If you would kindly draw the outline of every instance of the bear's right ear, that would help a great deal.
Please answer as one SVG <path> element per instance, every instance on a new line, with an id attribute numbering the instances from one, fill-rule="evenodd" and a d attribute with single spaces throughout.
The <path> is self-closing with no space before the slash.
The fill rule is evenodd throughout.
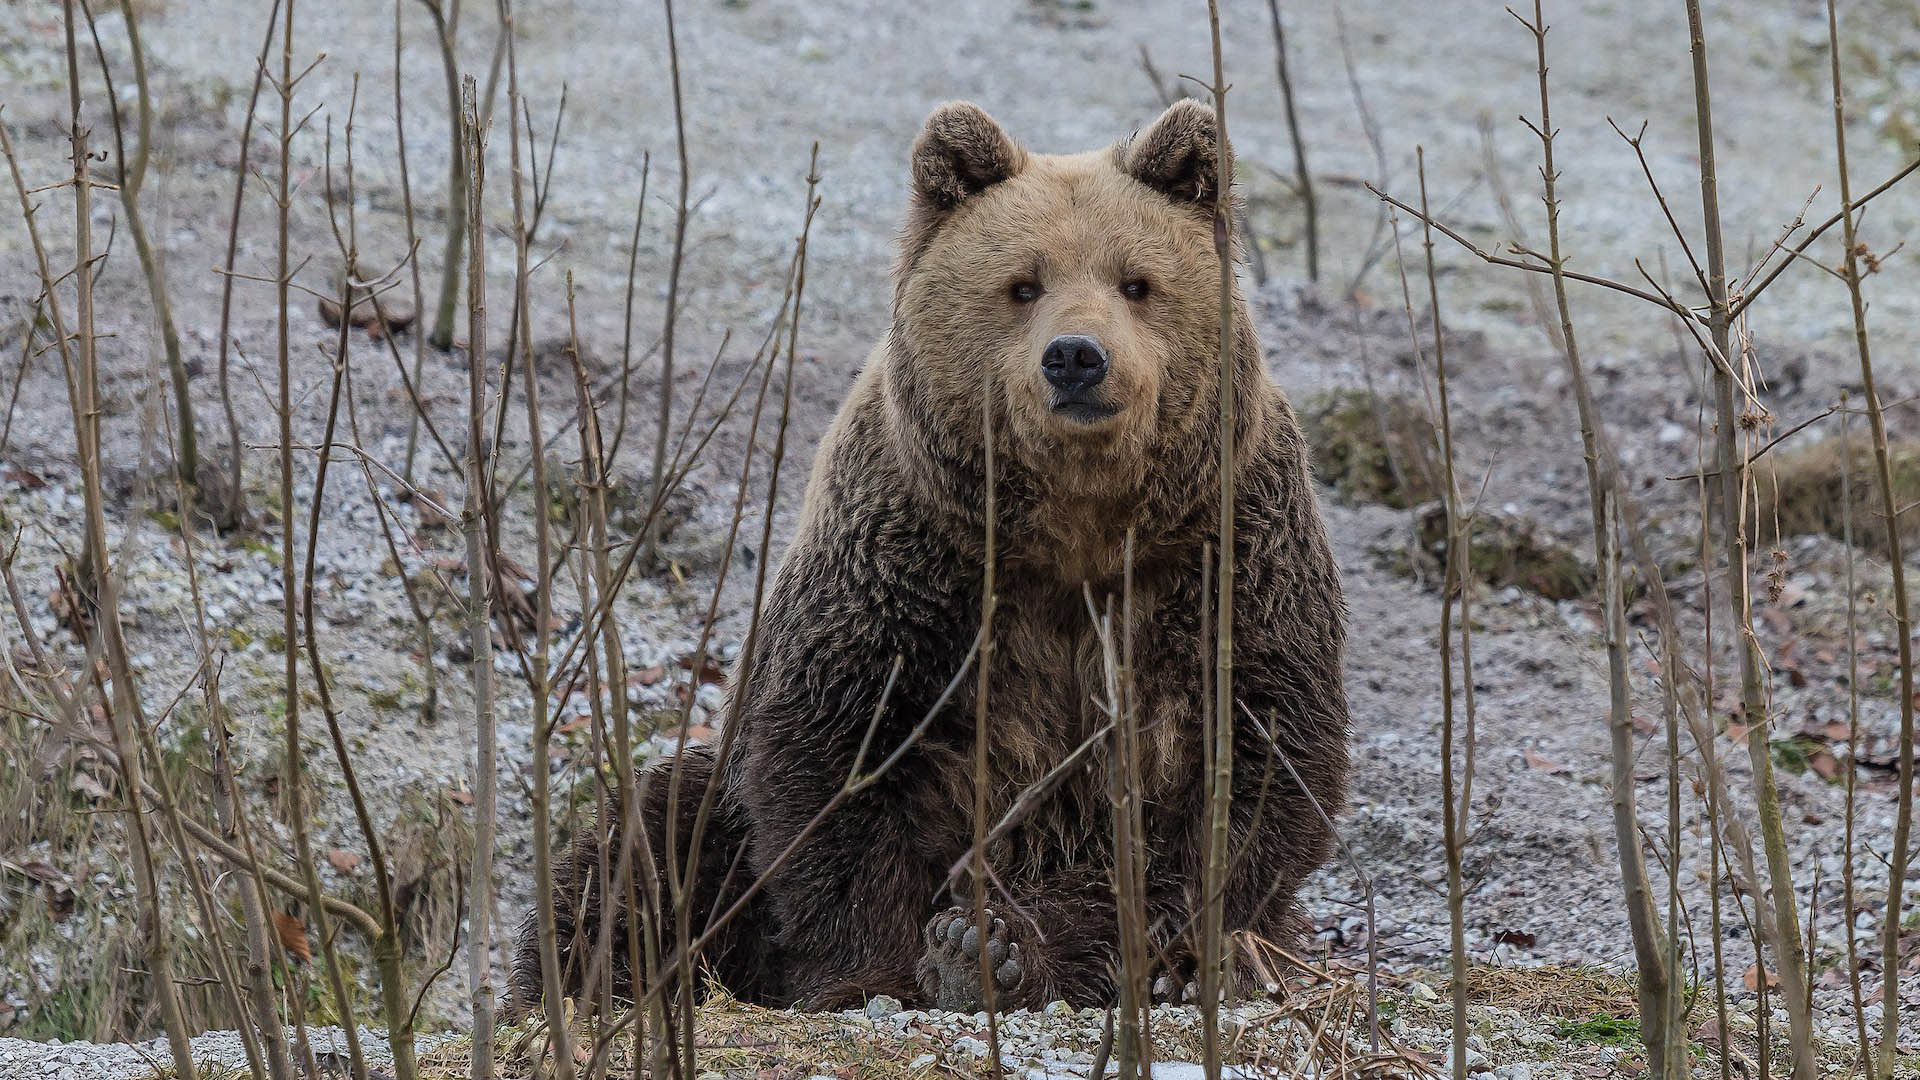
<path id="1" fill-rule="evenodd" d="M 913 199 L 920 214 L 940 217 L 984 190 L 1019 173 L 1026 163 L 1026 154 L 984 110 L 969 102 L 951 102 L 938 107 L 928 118 L 912 149 Z"/>

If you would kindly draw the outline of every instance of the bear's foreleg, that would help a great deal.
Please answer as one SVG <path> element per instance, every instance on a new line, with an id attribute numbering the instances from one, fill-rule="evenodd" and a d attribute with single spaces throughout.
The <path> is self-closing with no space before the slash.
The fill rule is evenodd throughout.
<path id="1" fill-rule="evenodd" d="M 767 889 L 778 926 L 783 963 L 788 977 L 783 997 L 798 1008 L 824 1010 L 854 1007 L 881 993 L 906 1000 L 915 996 L 914 964 L 919 956 L 922 924 L 931 911 L 944 867 L 919 829 L 924 816 L 898 794 L 899 789 L 880 784 L 846 801 L 814 826 L 813 834 L 769 881 Z M 773 822 L 763 821 L 757 853 L 770 860 L 807 826 L 789 802 Z"/>
<path id="2" fill-rule="evenodd" d="M 615 843 L 602 825 L 581 829 L 555 866 L 553 888 L 561 992 L 568 997 L 599 996 L 605 971 L 616 999 L 632 999 L 645 968 L 631 955 L 630 926 L 656 885 L 662 910 L 656 956 L 670 981 L 677 942 L 674 899 L 668 883 L 674 879 L 666 861 L 672 760 L 655 763 L 634 776 L 646 844 L 628 828 L 623 814 Z M 756 898 L 726 924 L 695 959 L 695 970 L 712 977 L 738 998 L 759 1003 L 773 1000 L 779 983 L 779 967 L 765 903 Z M 688 940 L 696 940 L 744 891 L 751 877 L 741 853 L 746 834 L 739 810 L 723 790 L 716 793 L 692 881 Z M 679 758 L 682 773 L 672 840 L 684 870 L 700 802 L 715 777 L 716 766 L 710 749 L 695 746 Z M 516 938 L 509 993 L 509 1014 L 522 1014 L 539 1004 L 543 993 L 537 909 L 524 917 Z"/>

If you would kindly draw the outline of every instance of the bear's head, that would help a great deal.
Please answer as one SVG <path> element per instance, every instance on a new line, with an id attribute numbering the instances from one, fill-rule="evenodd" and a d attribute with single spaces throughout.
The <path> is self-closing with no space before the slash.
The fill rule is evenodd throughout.
<path id="1" fill-rule="evenodd" d="M 1124 520 L 1161 510 L 1181 514 L 1209 488 L 1208 456 L 1217 444 L 1217 383 L 1221 309 L 1213 217 L 1219 177 L 1215 114 L 1196 100 L 1174 104 L 1154 124 L 1104 151 L 1057 156 L 1027 152 L 976 105 L 943 105 L 929 117 L 913 148 L 911 202 L 897 263 L 887 385 L 893 408 L 925 459 L 944 469 L 978 473 L 984 444 L 979 402 L 989 401 L 1003 476 L 1057 510 L 1102 508 Z M 1250 321 L 1237 291 L 1232 303 L 1242 378 L 1262 378 Z"/>

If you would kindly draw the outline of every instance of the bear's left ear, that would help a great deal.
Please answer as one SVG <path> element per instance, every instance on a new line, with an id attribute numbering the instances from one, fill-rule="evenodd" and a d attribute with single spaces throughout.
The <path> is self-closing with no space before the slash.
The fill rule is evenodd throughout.
<path id="1" fill-rule="evenodd" d="M 1189 97 L 1170 106 L 1156 122 L 1116 149 L 1117 163 L 1125 173 L 1177 202 L 1211 206 L 1219 189 L 1217 128 L 1213 108 Z M 1232 153 L 1228 146 L 1229 185 L 1231 181 Z"/>
<path id="2" fill-rule="evenodd" d="M 983 109 L 969 102 L 951 102 L 938 107 L 928 118 L 912 149 L 913 197 L 921 209 L 940 216 L 993 185 L 1017 175 L 1026 164 L 1026 154 Z"/>

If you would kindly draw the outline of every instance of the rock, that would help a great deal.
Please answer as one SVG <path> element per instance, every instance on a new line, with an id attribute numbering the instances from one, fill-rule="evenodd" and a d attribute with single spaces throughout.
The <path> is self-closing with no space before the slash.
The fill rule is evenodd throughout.
<path id="1" fill-rule="evenodd" d="M 903 1006 L 900 1000 L 889 995 L 881 994 L 868 1000 L 865 1007 L 866 1015 L 873 1018 L 889 1017 L 902 1011 Z"/>

